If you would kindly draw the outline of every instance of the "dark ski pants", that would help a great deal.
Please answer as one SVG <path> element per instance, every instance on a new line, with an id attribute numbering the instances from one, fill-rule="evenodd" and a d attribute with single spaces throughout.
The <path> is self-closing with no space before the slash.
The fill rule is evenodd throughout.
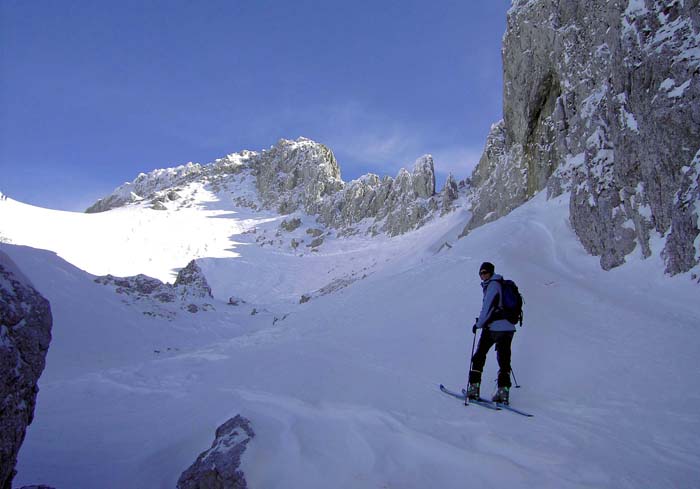
<path id="1" fill-rule="evenodd" d="M 483 328 L 476 351 L 472 359 L 472 367 L 469 376 L 469 384 L 481 383 L 481 378 L 487 355 L 488 352 L 494 344 L 496 345 L 497 359 L 499 365 L 498 384 L 499 387 L 511 387 L 510 377 L 511 365 L 511 345 L 514 335 L 514 331 L 492 331 Z"/>

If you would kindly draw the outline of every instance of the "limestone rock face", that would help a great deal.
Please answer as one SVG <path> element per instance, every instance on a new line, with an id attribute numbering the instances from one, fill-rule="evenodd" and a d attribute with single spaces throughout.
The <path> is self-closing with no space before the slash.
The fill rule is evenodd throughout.
<path id="1" fill-rule="evenodd" d="M 0 252 L 0 489 L 10 489 L 15 470 L 18 452 L 25 437 L 26 429 L 33 419 L 38 390 L 37 382 L 45 366 L 45 359 L 51 339 L 52 317 L 49 302 L 37 292 L 6 254 Z"/>
<path id="2" fill-rule="evenodd" d="M 500 121 L 492 126 L 488 136 L 485 150 L 471 177 L 472 187 L 474 196 L 472 200 L 472 212 L 473 216 L 463 234 L 476 227 L 506 214 L 526 200 L 527 186 L 526 171 L 521 168 L 520 164 L 522 152 L 522 146 L 518 145 L 508 148 L 506 144 L 506 133 L 504 121 Z"/>
<path id="3" fill-rule="evenodd" d="M 443 214 L 453 210 L 455 201 L 459 198 L 459 189 L 458 184 L 452 174 L 449 174 L 442 192 L 442 209 Z"/>
<path id="4" fill-rule="evenodd" d="M 264 206 L 277 209 L 280 214 L 288 214 L 302 208 L 308 214 L 316 214 L 324 197 L 341 189 L 343 185 L 338 164 L 332 152 L 325 146 L 301 137 L 296 141 L 282 140 L 269 150 L 262 153 L 253 168 L 258 192 Z"/>
<path id="5" fill-rule="evenodd" d="M 667 266 L 667 271 L 674 273 L 685 271 L 690 264 L 697 263 L 700 259 L 700 238 L 698 231 L 700 224 L 700 178 L 700 151 L 697 152 L 691 165 L 682 169 L 680 189 L 674 196 L 671 217 L 671 227 L 672 231 L 667 240 L 663 253 Z"/>
<path id="6" fill-rule="evenodd" d="M 602 267 L 608 269 L 623 264 L 627 255 L 638 247 L 644 257 L 651 255 L 650 238 L 652 232 L 665 238 L 664 257 L 668 274 L 687 271 L 698 264 L 698 152 L 700 148 L 700 5 L 697 0 L 590 0 L 515 0 L 508 14 L 508 23 L 503 45 L 504 85 L 504 120 L 493 127 L 480 162 L 472 178 L 475 188 L 473 204 L 474 216 L 465 232 L 491 219 L 500 217 L 545 188 L 549 197 L 570 191 L 571 224 L 586 250 L 600 257 Z"/>
<path id="7" fill-rule="evenodd" d="M 414 165 L 412 182 L 414 194 L 419 198 L 427 198 L 432 197 L 435 193 L 435 181 L 434 164 L 432 156 L 426 155 L 417 160 Z"/>
<path id="8" fill-rule="evenodd" d="M 388 177 L 381 179 L 376 175 L 370 174 L 349 183 L 344 190 L 333 195 L 324 205 L 320 212 L 320 221 L 335 228 L 350 228 L 366 219 L 372 219 L 374 232 L 385 232 L 391 236 L 395 236 L 417 228 L 424 224 L 428 217 L 440 207 L 442 201 L 435 193 L 435 180 L 434 163 L 431 155 L 426 155 L 416 160 L 412 173 L 402 168 L 395 179 Z"/>
<path id="9" fill-rule="evenodd" d="M 215 439 L 210 449 L 200 454 L 195 462 L 180 477 L 177 484 L 177 489 L 243 489 L 248 488 L 244 473 L 239 468 L 241 464 L 241 458 L 248 445 L 255 435 L 249 420 L 238 415 L 219 427 L 216 431 Z"/>

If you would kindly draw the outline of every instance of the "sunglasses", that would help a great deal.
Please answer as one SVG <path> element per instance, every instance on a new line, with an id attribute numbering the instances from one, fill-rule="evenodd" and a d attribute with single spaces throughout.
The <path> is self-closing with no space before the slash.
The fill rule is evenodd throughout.
<path id="1" fill-rule="evenodd" d="M 485 275 L 489 273 L 491 273 L 485 270 L 481 270 L 479 273 L 480 277 L 481 275 Z"/>

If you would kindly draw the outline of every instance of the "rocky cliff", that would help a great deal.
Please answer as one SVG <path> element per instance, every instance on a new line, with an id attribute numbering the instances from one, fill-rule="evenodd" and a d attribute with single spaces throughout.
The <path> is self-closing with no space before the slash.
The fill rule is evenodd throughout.
<path id="1" fill-rule="evenodd" d="M 0 489 L 11 489 L 19 450 L 24 440 L 27 426 L 32 422 L 38 390 L 37 382 L 45 366 L 45 359 L 51 338 L 52 318 L 49 302 L 36 291 L 6 254 L 0 252 Z"/>
<path id="2" fill-rule="evenodd" d="M 590 0 L 515 0 L 508 14 L 507 29 L 503 41 L 504 119 L 492 127 L 483 155 L 471 179 L 474 187 L 473 217 L 464 232 L 507 213 L 543 189 L 550 197 L 570 192 L 570 221 L 587 252 L 600 257 L 601 266 L 606 270 L 624 263 L 626 256 L 638 248 L 645 258 L 652 254 L 650 239 L 655 235 L 664 240 L 663 256 L 667 273 L 674 274 L 689 270 L 698 264 L 700 256 L 699 224 L 700 124 L 700 2 L 696 0 Z"/>
<path id="3" fill-rule="evenodd" d="M 259 152 L 246 151 L 232 154 L 206 165 L 193 163 L 140 175 L 132 182 L 125 183 L 108 196 L 91 206 L 86 212 L 101 212 L 132 203 L 148 203 L 154 210 L 173 209 L 188 205 L 188 200 L 181 197 L 183 187 L 199 182 L 236 205 L 259 209 L 268 209 L 283 215 L 299 212 L 316 217 L 320 223 L 336 229 L 342 234 L 351 234 L 360 230 L 356 227 L 362 222 L 367 232 L 399 235 L 423 225 L 430 216 L 450 211 L 459 194 L 456 182 L 450 177 L 441 193 L 436 193 L 434 163 L 430 154 L 416 160 L 412 171 L 402 169 L 395 179 L 369 174 L 348 183 L 341 179 L 340 168 L 331 150 L 323 145 L 305 138 L 294 141 L 282 139 L 270 149 Z"/>

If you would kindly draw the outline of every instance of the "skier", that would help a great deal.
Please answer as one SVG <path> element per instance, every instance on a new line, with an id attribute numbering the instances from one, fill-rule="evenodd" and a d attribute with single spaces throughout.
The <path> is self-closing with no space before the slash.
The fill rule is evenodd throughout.
<path id="1" fill-rule="evenodd" d="M 505 404 L 509 403 L 511 360 L 511 346 L 516 326 L 499 314 L 499 307 L 501 303 L 502 289 L 498 280 L 502 280 L 502 276 L 495 273 L 495 266 L 489 262 L 483 262 L 479 269 L 479 274 L 483 291 L 483 301 L 480 315 L 472 329 L 474 335 L 477 329 L 482 329 L 477 349 L 472 358 L 472 364 L 469 376 L 469 382 L 467 394 L 470 399 L 479 399 L 481 378 L 488 351 L 495 343 L 499 367 L 497 391 L 491 401 Z"/>

